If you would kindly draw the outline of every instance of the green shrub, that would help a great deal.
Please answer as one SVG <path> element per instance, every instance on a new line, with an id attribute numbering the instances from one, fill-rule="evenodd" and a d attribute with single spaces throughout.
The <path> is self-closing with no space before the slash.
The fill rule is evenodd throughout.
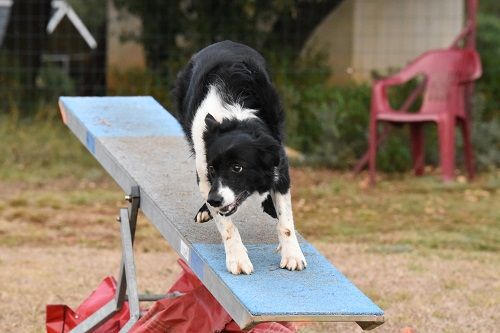
<path id="1" fill-rule="evenodd" d="M 285 70 L 279 71 L 276 81 L 281 93 L 287 118 L 286 128 L 288 145 L 303 152 L 307 156 L 306 163 L 341 169 L 352 168 L 356 162 L 367 150 L 368 125 L 371 90 L 369 85 L 332 86 L 327 84 L 328 71 L 316 63 L 316 69 L 312 70 L 311 60 L 303 64 L 297 64 L 292 72 Z M 500 118 L 491 112 L 492 103 L 489 94 L 481 90 L 483 86 L 478 84 L 475 101 L 473 105 L 473 142 L 478 170 L 494 169 L 500 166 Z M 377 169 L 389 172 L 409 170 L 412 166 L 408 126 L 393 127 L 389 137 L 380 147 L 377 157 Z M 439 161 L 437 130 L 435 125 L 430 125 L 425 128 L 426 156 L 426 164 L 437 165 Z M 391 105 L 397 110 L 420 81 L 420 77 L 399 87 L 391 88 L 388 93 Z M 460 131 L 457 130 L 457 160 L 460 167 L 463 160 L 463 145 Z M 418 99 L 410 109 L 410 112 L 418 111 L 422 99 Z"/>
<path id="2" fill-rule="evenodd" d="M 500 88 L 500 19 L 498 15 L 500 8 L 498 1 L 493 1 L 481 1 L 480 6 L 481 11 L 478 17 L 477 48 L 480 54 L 482 63 L 483 71 L 482 77 L 477 81 L 472 112 L 473 129 L 472 130 L 474 148 L 477 165 L 480 170 L 486 170 L 500 167 L 500 100 L 499 96 Z"/>
<path id="3" fill-rule="evenodd" d="M 276 81 L 281 93 L 287 116 L 287 144 L 305 153 L 310 163 L 324 165 L 335 168 L 351 168 L 357 160 L 367 150 L 367 142 L 370 94 L 370 87 L 366 85 L 354 85 L 343 87 L 330 86 L 326 83 L 329 75 L 328 69 L 324 66 L 321 57 L 310 57 L 297 64 L 290 64 L 286 60 L 274 61 L 274 68 L 278 68 Z M 481 13 L 478 18 L 478 41 L 477 46 L 481 56 L 483 68 L 483 75 L 476 85 L 472 114 L 473 127 L 472 132 L 476 164 L 479 170 L 486 170 L 500 167 L 500 101 L 498 94 L 500 86 L 500 20 L 497 15 L 490 13 Z M 393 128 L 388 140 L 381 145 L 377 158 L 379 169 L 387 171 L 402 171 L 411 168 L 410 141 L 407 126 Z M 436 126 L 426 126 L 426 164 L 437 165 L 439 162 L 437 131 Z M 410 92 L 414 89 L 422 78 L 417 78 L 400 87 L 388 89 L 391 105 L 396 109 L 400 107 Z M 457 159 L 460 165 L 463 160 L 463 145 L 460 131 L 457 130 Z M 416 112 L 422 104 L 419 98 L 409 111 Z M 372 73 L 375 78 L 381 77 L 381 73 Z M 390 69 L 386 75 L 398 70 Z"/>
<path id="4" fill-rule="evenodd" d="M 170 79 L 154 73 L 149 70 L 138 69 L 130 69 L 126 71 L 110 70 L 108 77 L 108 88 L 107 95 L 112 96 L 126 96 L 149 95 L 153 96 L 158 101 L 165 106 L 172 105 L 170 99 L 170 88 L 173 81 Z"/>
<path id="5" fill-rule="evenodd" d="M 482 63 L 483 71 L 482 77 L 477 81 L 477 91 L 484 99 L 482 106 L 485 110 L 481 112 L 481 117 L 484 119 L 498 118 L 500 107 L 500 100 L 499 96 L 500 88 L 500 19 L 498 15 L 487 13 L 481 13 L 478 18 L 477 48 L 480 54 Z"/>
<path id="6" fill-rule="evenodd" d="M 273 67 L 278 70 L 274 73 L 276 84 L 280 90 L 286 114 L 286 144 L 301 151 L 307 156 L 306 163 L 342 169 L 351 168 L 354 164 L 366 151 L 371 90 L 369 85 L 332 86 L 326 83 L 330 73 L 328 68 L 323 66 L 322 55 L 317 56 L 310 56 L 296 64 L 290 64 L 282 59 L 280 63 L 272 61 Z M 388 171 L 403 171 L 410 165 L 407 137 L 398 129 L 393 136 L 381 147 L 378 157 L 378 165 L 380 169 Z M 396 104 L 400 103 L 400 94 L 393 92 Z"/>
<path id="7" fill-rule="evenodd" d="M 51 103 L 58 100 L 59 96 L 70 96 L 75 94 L 75 85 L 73 79 L 62 69 L 53 65 L 46 65 L 41 67 L 38 73 L 36 84 L 38 91 L 39 98 L 44 102 Z"/>
<path id="8" fill-rule="evenodd" d="M 473 101 L 472 126 L 473 145 L 475 154 L 476 164 L 479 170 L 491 170 L 500 167 L 500 117 L 497 111 L 496 115 L 490 115 L 491 101 L 488 100 L 485 94 L 481 91 L 479 91 Z"/>
<path id="9" fill-rule="evenodd" d="M 19 109 L 23 106 L 22 101 L 26 98 L 25 90 L 22 84 L 23 77 L 17 61 L 11 57 L 7 56 L 4 52 L 0 52 L 0 112 L 6 112 L 12 109 Z"/>

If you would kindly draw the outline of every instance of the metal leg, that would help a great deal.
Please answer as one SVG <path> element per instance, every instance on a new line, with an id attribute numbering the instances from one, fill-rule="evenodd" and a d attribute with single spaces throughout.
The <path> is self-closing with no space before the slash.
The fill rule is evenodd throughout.
<path id="1" fill-rule="evenodd" d="M 140 197 L 140 192 L 138 186 L 133 186 L 131 190 L 131 194 L 126 196 L 125 199 L 129 201 L 128 212 L 128 220 L 130 227 L 130 232 L 132 247 L 134 242 L 138 211 L 139 211 Z M 118 307 L 121 308 L 125 299 L 126 292 L 127 288 L 127 283 L 124 258 L 124 254 L 122 251 L 122 257 L 117 287 L 117 292 L 115 298 Z M 119 219 L 123 222 L 120 211 L 120 217 Z M 122 244 L 123 242 L 123 235 L 122 237 Z"/>
<path id="2" fill-rule="evenodd" d="M 89 332 L 103 323 L 108 319 L 115 314 L 118 309 L 115 299 L 113 299 L 110 301 L 100 309 L 94 313 L 75 327 L 75 328 L 71 330 L 71 333 L 82 333 Z"/>
<path id="3" fill-rule="evenodd" d="M 127 209 L 120 209 L 121 226 L 122 246 L 123 260 L 125 268 L 125 279 L 127 287 L 127 291 L 130 313 L 130 318 L 126 325 L 119 332 L 127 332 L 140 317 L 139 300 L 137 289 L 135 266 L 133 254 L 131 226 L 129 222 L 129 215 Z"/>
<path id="4" fill-rule="evenodd" d="M 363 330 L 371 330 L 379 326 L 384 323 L 383 321 L 377 322 L 379 321 L 375 321 L 371 322 L 356 322 L 362 329 Z"/>
<path id="5" fill-rule="evenodd" d="M 115 298 L 111 300 L 104 306 L 74 328 L 70 333 L 82 333 L 89 332 L 103 323 L 121 309 L 126 298 L 128 299 L 130 310 L 130 319 L 120 332 L 127 332 L 140 317 L 139 300 L 135 275 L 135 266 L 133 256 L 133 245 L 140 200 L 139 186 L 134 186 L 131 190 L 131 194 L 125 197 L 129 203 L 129 208 L 120 210 L 120 215 L 121 227 L 120 225 L 122 244 L 122 259 L 121 263 L 118 283 L 116 291 Z"/>

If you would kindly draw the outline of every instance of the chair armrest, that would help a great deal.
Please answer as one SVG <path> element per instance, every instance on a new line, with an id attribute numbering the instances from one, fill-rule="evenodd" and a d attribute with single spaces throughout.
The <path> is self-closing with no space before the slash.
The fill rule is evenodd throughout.
<path id="1" fill-rule="evenodd" d="M 400 85 L 405 83 L 421 73 L 419 69 L 420 57 L 411 62 L 405 67 L 398 72 L 383 79 L 377 80 L 377 82 L 381 82 L 382 85 L 387 86 Z"/>
<path id="2" fill-rule="evenodd" d="M 417 59 L 409 64 L 404 68 L 397 73 L 390 76 L 386 78 L 378 80 L 374 83 L 372 90 L 372 108 L 377 114 L 379 110 L 388 110 L 393 112 L 397 112 L 390 105 L 387 94 L 386 88 L 392 86 L 397 85 L 401 85 L 405 83 L 420 73 L 417 66 L 419 59 L 418 57 Z M 420 93 L 423 86 L 420 86 L 418 92 Z M 417 96 L 411 95 L 412 101 Z"/>
<path id="3" fill-rule="evenodd" d="M 372 87 L 371 111 L 371 113 L 374 115 L 378 113 L 382 110 L 386 110 L 395 111 L 391 107 L 389 103 L 386 88 L 388 86 L 396 84 L 390 78 L 386 78 L 388 79 L 379 80 L 374 83 Z"/>

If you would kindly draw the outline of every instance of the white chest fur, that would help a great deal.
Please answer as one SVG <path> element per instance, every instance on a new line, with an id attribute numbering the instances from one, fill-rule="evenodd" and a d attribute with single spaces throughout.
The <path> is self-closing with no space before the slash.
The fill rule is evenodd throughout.
<path id="1" fill-rule="evenodd" d="M 200 191 L 206 201 L 210 190 L 210 185 L 208 181 L 207 168 L 207 160 L 205 143 L 203 139 L 203 135 L 206 130 L 205 119 L 208 114 L 211 114 L 219 124 L 225 119 L 231 119 L 242 120 L 256 117 L 255 110 L 242 108 L 240 104 L 225 104 L 220 97 L 216 86 L 211 85 L 205 98 L 200 105 L 193 120 L 191 132 L 195 155 L 196 167 L 199 178 L 199 185 Z"/>

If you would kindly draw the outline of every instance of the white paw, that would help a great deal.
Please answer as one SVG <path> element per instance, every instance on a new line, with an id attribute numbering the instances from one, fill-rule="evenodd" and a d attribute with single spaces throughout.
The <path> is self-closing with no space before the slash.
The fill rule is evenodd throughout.
<path id="1" fill-rule="evenodd" d="M 228 271 L 235 275 L 243 273 L 244 274 L 251 274 L 253 271 L 253 266 L 248 256 L 246 248 L 242 245 L 235 245 L 227 249 L 226 254 L 226 264 Z"/>
<path id="2" fill-rule="evenodd" d="M 294 242 L 295 243 L 287 243 L 281 244 L 278 248 L 281 252 L 281 257 L 280 267 L 285 268 L 292 271 L 297 270 L 302 270 L 307 267 L 307 263 L 298 243 Z"/>
<path id="3" fill-rule="evenodd" d="M 210 221 L 212 218 L 212 217 L 209 211 L 199 211 L 196 216 L 195 218 L 195 222 L 200 223 L 202 223 Z"/>

